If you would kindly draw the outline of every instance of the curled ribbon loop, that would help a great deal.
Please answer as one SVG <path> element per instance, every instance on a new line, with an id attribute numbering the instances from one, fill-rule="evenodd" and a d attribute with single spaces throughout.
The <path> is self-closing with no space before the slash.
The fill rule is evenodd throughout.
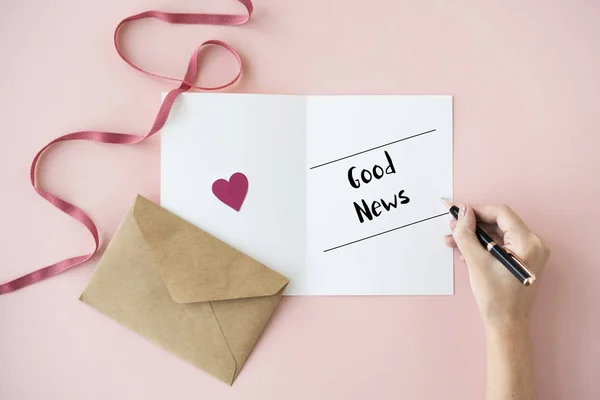
<path id="1" fill-rule="evenodd" d="M 160 75 L 143 69 L 129 60 L 120 49 L 118 41 L 120 29 L 127 23 L 144 18 L 155 18 L 171 24 L 239 25 L 244 24 L 250 19 L 253 9 L 252 0 L 237 0 L 247 8 L 247 15 L 180 13 L 168 13 L 156 11 L 147 11 L 124 19 L 116 27 L 114 33 L 114 45 L 119 56 L 129 65 L 136 70 L 148 75 L 180 83 L 179 87 L 172 90 L 168 93 L 161 105 L 150 130 L 144 135 L 137 135 L 112 132 L 90 131 L 82 131 L 70 133 L 56 138 L 39 150 L 32 162 L 30 172 L 30 181 L 35 191 L 43 198 L 60 210 L 83 224 L 90 232 L 94 240 L 95 245 L 93 251 L 87 254 L 66 259 L 0 285 L 0 295 L 12 292 L 58 274 L 85 262 L 95 255 L 98 250 L 100 241 L 97 227 L 89 216 L 80 208 L 48 192 L 39 189 L 36 184 L 36 167 L 41 154 L 47 149 L 58 142 L 73 140 L 86 140 L 114 144 L 133 144 L 141 142 L 158 132 L 165 124 L 176 98 L 182 93 L 191 89 L 208 90 L 219 90 L 230 86 L 239 80 L 242 72 L 242 60 L 238 53 L 230 46 L 224 42 L 216 40 L 208 40 L 195 49 L 190 58 L 185 76 L 181 79 Z M 200 50 L 206 45 L 216 45 L 224 48 L 232 54 L 238 63 L 238 73 L 230 82 L 216 87 L 203 87 L 194 85 L 198 72 L 198 61 Z"/>

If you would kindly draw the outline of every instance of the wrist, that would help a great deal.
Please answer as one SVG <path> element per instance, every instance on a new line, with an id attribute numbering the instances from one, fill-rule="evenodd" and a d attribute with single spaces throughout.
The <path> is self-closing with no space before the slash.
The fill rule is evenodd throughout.
<path id="1" fill-rule="evenodd" d="M 529 340 L 529 318 L 524 317 L 522 318 L 509 318 L 500 320 L 486 321 L 484 323 L 484 327 L 487 341 L 514 342 L 521 340 Z"/>
<path id="2" fill-rule="evenodd" d="M 532 353 L 532 349 L 529 331 L 529 319 L 511 319 L 505 322 L 486 325 L 486 345 L 488 382 L 486 390 L 486 399 L 534 399 Z"/>

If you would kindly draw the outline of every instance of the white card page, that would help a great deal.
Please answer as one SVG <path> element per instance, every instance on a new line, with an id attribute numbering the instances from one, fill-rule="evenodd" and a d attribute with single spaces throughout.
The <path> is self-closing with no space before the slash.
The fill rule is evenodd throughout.
<path id="1" fill-rule="evenodd" d="M 452 252 L 443 245 L 442 235 L 448 231 L 448 215 L 440 201 L 441 197 L 451 198 L 452 192 L 452 110 L 451 97 L 415 96 L 356 96 L 334 97 L 310 97 L 307 109 L 308 214 L 307 243 L 308 286 L 317 293 L 331 294 L 451 294 L 453 290 Z"/>
<path id="2" fill-rule="evenodd" d="M 452 251 L 442 244 L 449 217 L 440 201 L 441 197 L 452 198 L 452 96 L 307 96 L 193 93 L 180 95 L 161 134 L 161 205 L 290 279 L 287 295 L 440 295 L 453 293 Z M 248 176 L 249 189 L 241 209 L 238 213 L 216 198 L 210 190 L 214 181 L 221 178 L 228 179 L 236 171 Z"/>

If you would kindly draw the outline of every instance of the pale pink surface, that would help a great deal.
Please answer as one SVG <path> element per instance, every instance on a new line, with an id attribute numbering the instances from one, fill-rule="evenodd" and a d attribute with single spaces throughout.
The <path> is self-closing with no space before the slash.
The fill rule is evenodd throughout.
<path id="1" fill-rule="evenodd" d="M 124 47 L 135 60 L 156 71 L 181 76 L 192 48 L 205 39 L 227 40 L 246 60 L 245 76 L 234 91 L 269 93 L 354 93 L 451 94 L 455 96 L 455 197 L 456 201 L 509 203 L 552 245 L 553 253 L 535 310 L 533 329 L 536 369 L 536 386 L 540 399 L 599 399 L 600 351 L 600 252 L 595 244 L 599 231 L 600 116 L 600 3 L 596 1 L 441 1 L 375 0 L 366 2 L 256 0 L 256 16 L 244 27 L 175 27 L 147 20 L 128 29 Z M 94 270 L 94 261 L 72 271 L 20 291 L 0 297 L 0 399 L 290 399 L 481 399 L 485 383 L 485 360 L 482 331 L 463 265 L 456 264 L 456 296 L 448 297 L 285 298 L 234 387 L 230 388 L 130 332 L 76 300 Z M 117 58 L 111 43 L 112 30 L 121 18 L 148 9 L 179 11 L 241 12 L 244 8 L 233 1 L 114 0 L 101 2 L 23 0 L 0 2 L 1 106 L 0 183 L 4 189 L 0 202 L 0 282 L 66 257 L 87 252 L 93 243 L 84 229 L 36 196 L 27 181 L 29 162 L 38 149 L 57 135 L 85 128 L 146 132 L 159 105 L 160 93 L 173 87 L 133 71 Z M 60 144 L 44 158 L 39 176 L 43 186 L 83 207 L 97 221 L 105 245 L 138 192 L 157 201 L 159 190 L 159 140 L 131 147 L 80 143 Z M 217 56 L 208 63 L 204 83 L 224 81 L 234 62 Z"/>

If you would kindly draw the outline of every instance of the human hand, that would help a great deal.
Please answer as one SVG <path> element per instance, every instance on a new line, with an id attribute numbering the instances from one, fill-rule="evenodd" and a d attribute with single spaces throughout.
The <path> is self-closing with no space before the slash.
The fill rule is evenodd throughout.
<path id="1" fill-rule="evenodd" d="M 512 209 L 506 206 L 479 205 L 481 206 L 460 206 L 459 219 L 450 221 L 452 233 L 444 238 L 447 245 L 458 249 L 469 270 L 470 283 L 486 330 L 506 326 L 528 326 L 530 313 L 538 284 L 537 280 L 532 286 L 525 286 L 520 282 L 480 244 L 474 233 L 477 221 L 482 229 L 492 236 L 496 243 L 509 249 L 521 258 L 538 279 L 544 268 L 550 253 L 548 246 L 534 233 L 526 225 Z"/>

